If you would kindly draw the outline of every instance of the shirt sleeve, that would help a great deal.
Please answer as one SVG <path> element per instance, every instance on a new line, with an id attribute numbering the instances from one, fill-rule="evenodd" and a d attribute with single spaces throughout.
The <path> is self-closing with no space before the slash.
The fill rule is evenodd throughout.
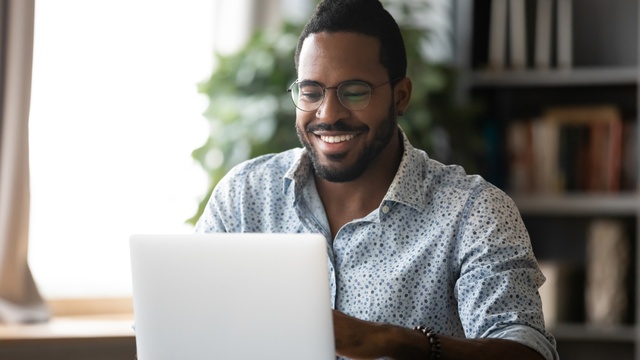
<path id="1" fill-rule="evenodd" d="M 461 232 L 458 259 L 460 263 L 460 275 L 455 288 L 460 317 L 466 336 L 470 338 L 488 337 L 510 339 L 531 347 L 549 360 L 558 359 L 553 336 L 545 330 L 541 302 L 538 290 L 545 280 L 537 264 L 525 226 L 513 201 L 502 191 L 494 187 L 487 187 L 480 190 L 470 198 L 464 212 L 465 221 Z"/>
<path id="2" fill-rule="evenodd" d="M 196 223 L 195 228 L 195 233 L 234 232 L 235 217 L 238 207 L 234 208 L 233 203 L 238 204 L 237 199 L 238 186 L 234 186 L 239 172 L 239 167 L 235 167 L 226 174 L 218 183 L 214 189 L 204 209 L 202 214 Z"/>
<path id="3" fill-rule="evenodd" d="M 497 338 L 515 341 L 523 344 L 532 348 L 541 354 L 546 360 L 558 360 L 559 356 L 553 343 L 540 332 L 527 326 L 519 325 L 513 325 L 488 334 L 487 338 Z M 526 338 L 526 341 L 521 340 Z"/>

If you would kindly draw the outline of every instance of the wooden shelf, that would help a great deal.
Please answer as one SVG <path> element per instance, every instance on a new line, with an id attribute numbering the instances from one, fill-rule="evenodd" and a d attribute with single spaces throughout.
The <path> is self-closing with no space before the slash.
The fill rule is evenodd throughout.
<path id="1" fill-rule="evenodd" d="M 516 194 L 511 195 L 522 215 L 548 215 L 579 216 L 604 216 L 608 215 L 625 216 L 637 216 L 640 209 L 640 196 L 634 192 L 624 192 L 626 193 L 604 194 Z"/>
<path id="2" fill-rule="evenodd" d="M 637 67 L 594 67 L 592 68 L 557 69 L 543 70 L 520 70 L 490 71 L 486 70 L 478 71 L 474 71 L 468 74 L 471 87 L 534 87 L 539 86 L 554 87 L 567 86 L 630 85 L 637 84 L 639 77 Z"/>
<path id="3" fill-rule="evenodd" d="M 559 340 L 583 341 L 588 342 L 606 341 L 625 342 L 634 342 L 636 338 L 636 331 L 635 327 L 631 325 L 609 326 L 600 326 L 584 324 L 557 324 L 559 325 L 550 326 L 549 331 Z"/>

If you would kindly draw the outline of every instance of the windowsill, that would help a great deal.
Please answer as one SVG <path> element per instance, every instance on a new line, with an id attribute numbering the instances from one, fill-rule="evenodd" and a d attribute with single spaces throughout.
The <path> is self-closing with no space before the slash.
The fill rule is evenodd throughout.
<path id="1" fill-rule="evenodd" d="M 32 324 L 22 324 L 0 325 L 0 342 L 10 341 L 45 340 L 119 338 L 134 338 L 133 321 L 133 313 L 130 299 L 119 299 L 75 299 L 50 301 L 48 304 L 52 314 L 51 318 L 48 322 Z"/>
<path id="2" fill-rule="evenodd" d="M 111 360 L 134 359 L 136 351 L 135 336 L 133 328 L 133 315 L 130 304 L 130 299 L 99 299 L 97 300 L 65 300 L 55 301 L 48 303 L 52 313 L 50 321 L 43 323 L 32 324 L 0 325 L 0 359 L 38 360 L 42 359 L 55 360 Z"/>
<path id="3" fill-rule="evenodd" d="M 77 299 L 61 299 L 49 300 L 47 303 L 50 309 L 53 318 L 72 316 L 99 315 L 133 314 L 133 304 L 131 298 L 79 298 Z"/>

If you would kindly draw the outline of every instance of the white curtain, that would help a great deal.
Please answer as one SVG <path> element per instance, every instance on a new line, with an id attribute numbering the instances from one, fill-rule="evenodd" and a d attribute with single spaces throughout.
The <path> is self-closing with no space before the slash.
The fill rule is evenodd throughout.
<path id="1" fill-rule="evenodd" d="M 30 101 L 35 0 L 0 0 L 0 323 L 14 323 L 46 321 L 49 316 L 48 310 L 36 287 L 27 262 L 29 227 L 30 185 L 29 178 L 28 125 Z"/>

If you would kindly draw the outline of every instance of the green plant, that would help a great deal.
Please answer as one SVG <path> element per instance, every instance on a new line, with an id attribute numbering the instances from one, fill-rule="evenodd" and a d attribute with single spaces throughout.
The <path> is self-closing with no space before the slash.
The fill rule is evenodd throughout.
<path id="1" fill-rule="evenodd" d="M 198 211 L 188 222 L 195 223 L 201 214 L 212 191 L 217 183 L 231 167 L 247 159 L 263 154 L 282 151 L 299 145 L 294 126 L 295 109 L 286 90 L 296 77 L 293 56 L 301 26 L 285 22 L 277 32 L 257 32 L 240 51 L 231 55 L 216 55 L 217 67 L 209 79 L 199 85 L 199 91 L 209 97 L 209 105 L 204 114 L 210 125 L 209 137 L 205 144 L 193 151 L 192 156 L 203 168 L 209 176 L 209 188 L 199 205 Z"/>
<path id="2" fill-rule="evenodd" d="M 210 125 L 209 137 L 205 144 L 193 151 L 192 156 L 209 175 L 209 189 L 200 202 L 198 210 L 188 222 L 195 223 L 201 214 L 212 191 L 217 183 L 231 167 L 245 160 L 262 154 L 278 152 L 300 145 L 295 132 L 295 109 L 286 90 L 296 78 L 294 63 L 294 52 L 302 25 L 285 23 L 277 30 L 257 32 L 241 50 L 234 54 L 216 56 L 217 66 L 209 79 L 199 85 L 199 91 L 209 97 L 209 105 L 204 114 Z M 452 82 L 451 72 L 428 61 L 422 50 L 429 39 L 429 31 L 400 22 L 405 41 L 409 65 L 407 75 L 413 79 L 413 92 L 411 105 L 399 120 L 401 126 L 415 146 L 430 151 L 433 147 L 431 132 L 437 126 L 433 115 L 449 116 L 452 104 L 441 100 L 434 104 L 429 104 L 434 95 L 439 94 L 444 97 Z M 423 8 L 429 4 L 410 2 L 406 3 L 395 1 L 401 5 L 397 10 L 406 16 L 416 11 L 416 6 Z M 430 106 L 441 109 L 434 113 Z"/>

